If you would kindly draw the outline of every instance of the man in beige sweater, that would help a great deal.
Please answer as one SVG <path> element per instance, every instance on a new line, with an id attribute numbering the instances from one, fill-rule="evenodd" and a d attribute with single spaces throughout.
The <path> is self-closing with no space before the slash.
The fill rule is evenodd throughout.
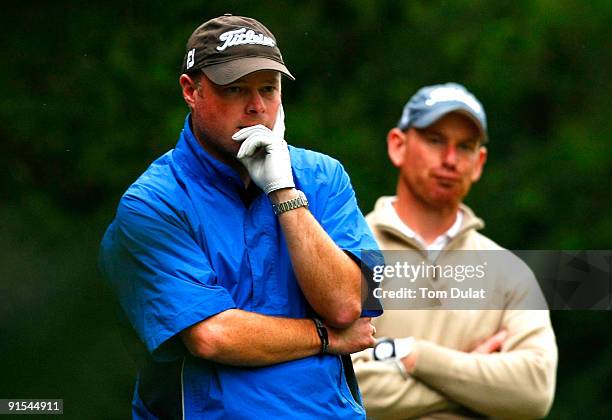
<path id="1" fill-rule="evenodd" d="M 401 310 L 389 309 L 374 322 L 380 340 L 375 352 L 370 349 L 353 355 L 354 365 L 368 416 L 372 418 L 427 418 L 446 419 L 490 417 L 501 418 L 537 418 L 547 415 L 553 400 L 557 361 L 557 346 L 547 310 L 508 309 L 531 299 L 543 299 L 532 272 L 516 257 L 509 268 L 487 277 L 498 300 L 493 304 L 471 304 L 467 310 L 441 309 Z M 388 156 L 399 172 L 396 197 L 380 197 L 367 219 L 382 250 L 410 250 L 437 261 L 454 250 L 469 250 L 471 254 L 490 250 L 509 254 L 493 241 L 476 231 L 485 225 L 462 201 L 473 183 L 480 178 L 487 155 L 485 144 L 487 140 L 486 118 L 481 103 L 461 85 L 450 83 L 422 88 L 407 103 L 397 127 L 390 130 L 387 136 Z M 516 282 L 518 272 L 534 281 L 527 287 Z M 537 309 L 541 307 L 526 305 L 527 309 Z"/>

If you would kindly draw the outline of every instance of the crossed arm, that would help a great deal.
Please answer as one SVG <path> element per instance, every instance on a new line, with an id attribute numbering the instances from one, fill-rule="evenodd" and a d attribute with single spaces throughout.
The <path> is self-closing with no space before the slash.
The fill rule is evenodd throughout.
<path id="1" fill-rule="evenodd" d="M 330 325 L 340 328 L 346 328 L 359 318 L 361 311 L 361 271 L 358 265 L 343 251 L 337 246 L 319 224 L 310 211 L 302 207 L 279 215 L 278 219 L 287 243 L 294 271 L 301 289 L 312 308 Z M 274 202 L 282 202 L 296 197 L 297 193 L 292 187 L 271 192 L 270 199 Z"/>
<path id="2" fill-rule="evenodd" d="M 508 311 L 504 325 L 508 333 L 496 334 L 475 348 L 464 351 L 454 350 L 429 341 L 417 340 L 414 352 L 402 360 L 409 373 L 406 379 L 393 364 L 373 361 L 366 351 L 361 353 L 353 360 L 368 414 L 374 418 L 407 418 L 443 410 L 452 410 L 462 406 L 484 415 L 495 417 L 532 418 L 546 416 L 553 399 L 557 358 L 556 346 L 547 311 Z"/>
<path id="3" fill-rule="evenodd" d="M 182 331 L 180 335 L 190 352 L 195 356 L 221 363 L 240 366 L 264 366 L 314 355 L 320 352 L 320 341 L 312 321 L 308 319 L 296 319 L 267 316 L 237 309 L 229 309 Z M 328 349 L 330 353 L 346 354 L 358 351 L 373 345 L 372 329 L 369 318 L 362 318 L 353 323 L 349 328 L 339 329 L 328 327 L 330 344 Z"/>

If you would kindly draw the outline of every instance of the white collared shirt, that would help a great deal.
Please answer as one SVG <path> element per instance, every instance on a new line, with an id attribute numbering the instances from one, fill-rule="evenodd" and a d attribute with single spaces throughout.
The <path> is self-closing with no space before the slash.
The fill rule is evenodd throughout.
<path id="1" fill-rule="evenodd" d="M 463 219 L 463 212 L 459 209 L 457 213 L 456 219 L 452 226 L 445 232 L 439 236 L 432 242 L 428 245 L 426 245 L 424 240 L 420 235 L 415 232 L 402 221 L 393 205 L 396 200 L 389 200 L 384 204 L 389 207 L 387 210 L 390 216 L 394 218 L 393 225 L 398 227 L 401 232 L 408 237 L 418 242 L 425 249 L 429 251 L 437 251 L 442 250 L 455 235 L 459 232 Z"/>

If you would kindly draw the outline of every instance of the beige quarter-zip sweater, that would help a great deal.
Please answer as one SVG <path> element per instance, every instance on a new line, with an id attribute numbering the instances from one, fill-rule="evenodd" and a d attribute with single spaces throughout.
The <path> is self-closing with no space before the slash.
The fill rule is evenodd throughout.
<path id="1" fill-rule="evenodd" d="M 384 315 L 374 320 L 378 337 L 415 337 L 414 351 L 417 357 L 414 372 L 406 377 L 394 362 L 373 361 L 371 350 L 353 354 L 353 360 L 368 418 L 403 419 L 407 418 L 458 419 L 485 417 L 504 418 L 539 418 L 546 415 L 553 401 L 557 361 L 557 346 L 547 310 L 515 310 L 502 309 L 488 310 L 478 308 L 462 310 L 386 310 Z M 382 250 L 423 250 L 422 243 L 406 235 L 400 220 L 388 212 L 394 211 L 388 202 L 396 197 L 380 197 L 374 209 L 366 218 Z M 499 245 L 476 231 L 485 225 L 467 206 L 462 205 L 463 220 L 459 229 L 446 245 L 444 250 L 504 250 Z M 496 308 L 503 308 L 530 299 L 530 294 L 542 295 L 539 288 L 520 289 L 523 285 L 515 281 L 515 269 L 493 275 L 498 284 L 494 287 L 507 301 Z M 509 332 L 500 352 L 489 354 L 468 353 L 480 342 L 498 332 L 503 327 Z M 532 275 L 528 267 L 518 259 L 521 269 Z"/>

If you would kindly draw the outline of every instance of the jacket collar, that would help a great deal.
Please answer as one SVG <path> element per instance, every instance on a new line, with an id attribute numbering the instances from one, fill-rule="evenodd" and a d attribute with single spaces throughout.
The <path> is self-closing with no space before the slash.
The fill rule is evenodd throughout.
<path id="1" fill-rule="evenodd" d="M 218 160 L 207 152 L 201 145 L 193 133 L 191 127 L 191 114 L 188 114 L 186 118 L 176 146 L 173 152 L 173 158 L 195 181 L 210 184 L 217 185 L 219 189 L 225 189 L 226 186 L 244 190 L 244 185 L 238 173 L 228 165 Z"/>

